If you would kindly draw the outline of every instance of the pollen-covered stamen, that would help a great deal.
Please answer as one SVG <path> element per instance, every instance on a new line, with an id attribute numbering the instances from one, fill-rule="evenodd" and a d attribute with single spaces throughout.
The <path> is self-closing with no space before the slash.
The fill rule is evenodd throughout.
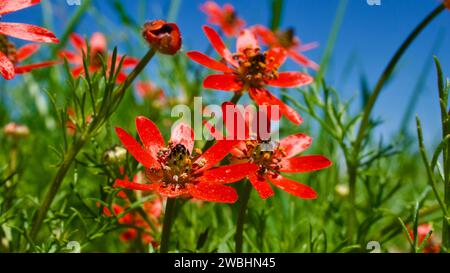
<path id="1" fill-rule="evenodd" d="M 1 35 L 0 33 L 0 52 L 1 52 L 6 56 L 7 56 L 10 61 L 15 65 L 17 62 L 17 49 L 15 45 L 11 42 L 8 39 L 5 35 Z"/>
<path id="2" fill-rule="evenodd" d="M 296 45 L 297 43 L 296 39 L 295 38 L 295 32 L 293 28 L 289 28 L 285 31 L 280 31 L 276 32 L 276 35 L 280 44 L 283 48 L 289 48 Z"/>
<path id="3" fill-rule="evenodd" d="M 185 187 L 187 183 L 192 183 L 195 179 L 195 170 L 196 170 L 203 166 L 194 163 L 200 154 L 196 149 L 196 154 L 191 155 L 185 146 L 181 144 L 173 145 L 169 143 L 169 146 L 160 150 L 158 154 L 158 161 L 161 165 L 162 173 L 162 181 L 166 187 L 170 188 L 174 190 L 181 189 Z"/>
<path id="4" fill-rule="evenodd" d="M 236 58 L 239 63 L 239 73 L 242 81 L 249 86 L 254 87 L 260 87 L 264 85 L 266 81 L 272 80 L 278 78 L 278 66 L 272 69 L 268 69 L 267 64 L 275 60 L 267 60 L 267 53 L 262 54 L 259 50 L 249 49 L 244 52 L 245 56 L 241 56 L 237 55 Z"/>
<path id="5" fill-rule="evenodd" d="M 257 171 L 261 174 L 264 174 L 268 172 L 275 173 L 279 173 L 281 166 L 280 164 L 281 162 L 280 152 L 283 153 L 281 148 L 278 147 L 278 143 L 275 147 L 271 141 L 258 141 L 247 141 L 245 150 L 243 150 L 244 156 L 238 159 L 245 159 L 252 163 L 257 165 L 261 168 Z M 272 147 L 272 149 L 268 149 L 268 147 Z"/>

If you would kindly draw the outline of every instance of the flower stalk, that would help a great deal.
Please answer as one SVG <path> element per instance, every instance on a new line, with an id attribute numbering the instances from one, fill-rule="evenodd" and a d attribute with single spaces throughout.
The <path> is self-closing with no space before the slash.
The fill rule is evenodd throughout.
<path id="1" fill-rule="evenodd" d="M 242 253 L 243 249 L 243 238 L 244 226 L 246 218 L 248 203 L 250 198 L 252 187 L 251 183 L 248 181 L 246 181 L 244 187 L 242 194 L 240 195 L 238 216 L 236 224 L 235 245 L 235 252 L 238 253 Z"/>
<path id="2" fill-rule="evenodd" d="M 100 111 L 98 116 L 81 135 L 69 148 L 67 152 L 64 156 L 64 159 L 57 172 L 44 199 L 43 203 L 39 209 L 34 219 L 29 236 L 34 242 L 38 234 L 50 207 L 57 193 L 58 192 L 65 177 L 76 157 L 87 142 L 112 114 L 120 103 L 123 97 L 125 92 L 131 85 L 136 78 L 143 70 L 154 56 L 156 52 L 154 49 L 150 49 L 146 55 L 142 59 L 139 63 L 129 75 L 125 81 L 114 94 L 112 100 L 112 104 L 101 109 L 105 111 Z"/>
<path id="3" fill-rule="evenodd" d="M 164 217 L 163 227 L 162 231 L 161 240 L 160 253 L 168 253 L 169 249 L 170 237 L 171 229 L 175 219 L 176 211 L 176 198 L 167 198 L 167 200 Z"/>

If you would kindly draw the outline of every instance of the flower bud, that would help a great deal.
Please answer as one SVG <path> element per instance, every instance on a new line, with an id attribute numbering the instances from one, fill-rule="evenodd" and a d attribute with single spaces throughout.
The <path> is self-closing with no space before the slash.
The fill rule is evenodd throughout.
<path id="1" fill-rule="evenodd" d="M 16 139 L 23 138 L 27 137 L 30 133 L 29 129 L 27 126 L 23 125 L 19 125 L 15 123 L 8 123 L 3 129 L 5 135 Z"/>
<path id="2" fill-rule="evenodd" d="M 181 34 L 177 25 L 173 23 L 168 23 L 162 20 L 156 20 L 145 23 L 142 32 L 143 36 L 150 45 L 152 47 L 156 50 L 163 54 L 172 55 L 176 54 L 179 49 L 181 48 L 182 42 Z"/>
<path id="3" fill-rule="evenodd" d="M 125 161 L 127 152 L 123 147 L 120 146 L 116 146 L 108 150 L 104 153 L 103 158 L 104 162 L 108 164 L 119 164 Z"/>

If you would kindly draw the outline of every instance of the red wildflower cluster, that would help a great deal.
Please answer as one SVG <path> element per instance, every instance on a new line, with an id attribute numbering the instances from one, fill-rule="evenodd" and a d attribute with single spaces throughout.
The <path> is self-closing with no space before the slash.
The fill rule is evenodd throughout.
<path id="1" fill-rule="evenodd" d="M 133 240 L 140 236 L 140 240 L 145 244 L 149 244 L 152 243 L 154 247 L 157 247 L 157 243 L 151 235 L 153 231 L 152 228 L 142 216 L 142 215 L 135 210 L 133 210 L 123 215 L 120 214 L 127 210 L 130 204 L 126 196 L 123 192 L 119 192 L 119 197 L 124 200 L 125 204 L 124 206 L 117 204 L 112 205 L 113 212 L 115 216 L 121 215 L 120 219 L 118 219 L 119 224 L 125 225 L 130 227 L 120 234 L 120 239 L 125 242 L 128 242 Z M 154 226 L 160 226 L 159 220 L 162 213 L 163 201 L 161 197 L 156 197 L 151 201 L 143 203 L 143 211 L 147 214 L 148 218 L 152 222 Z M 106 216 L 111 217 L 112 215 L 108 207 L 104 207 L 103 212 Z M 135 228 L 139 228 L 143 231 L 140 232 Z"/>
<path id="2" fill-rule="evenodd" d="M 168 198 L 181 197 L 194 198 L 207 201 L 215 202 L 232 203 L 236 202 L 238 196 L 235 190 L 225 184 L 236 182 L 255 172 L 257 168 L 251 164 L 247 163 L 215 167 L 234 147 L 239 141 L 225 140 L 219 141 L 204 153 L 199 149 L 194 149 L 194 134 L 192 129 L 185 124 L 181 123 L 172 130 L 171 140 L 166 145 L 160 131 L 153 122 L 144 117 L 137 117 L 136 122 L 137 130 L 143 146 L 121 128 L 116 129 L 117 134 L 123 144 L 132 156 L 146 168 L 147 184 L 143 184 L 121 180 L 116 181 L 117 186 L 131 189 L 149 191 L 156 191 L 163 196 Z"/>
<path id="3" fill-rule="evenodd" d="M 188 57 L 202 65 L 223 73 L 209 76 L 202 82 L 205 88 L 236 92 L 248 91 L 251 98 L 259 105 L 267 105 L 278 106 L 281 112 L 292 122 L 299 125 L 303 120 L 298 113 L 282 101 L 271 94 L 266 88 L 268 86 L 287 88 L 297 87 L 309 84 L 313 81 L 312 77 L 305 73 L 299 72 L 278 72 L 279 68 L 286 60 L 286 50 L 279 48 L 272 48 L 263 53 L 254 33 L 247 29 L 242 31 L 237 40 L 237 53 L 232 54 L 227 47 L 216 31 L 208 26 L 204 26 L 203 28 L 206 35 L 214 48 L 223 59 L 225 63 L 213 59 L 197 51 L 192 51 L 187 53 Z"/>
<path id="4" fill-rule="evenodd" d="M 208 1 L 202 5 L 201 9 L 208 17 L 207 19 L 208 23 L 219 26 L 226 36 L 229 37 L 235 36 L 239 34 L 241 29 L 245 26 L 245 21 L 238 17 L 236 12 L 234 8 L 231 4 L 225 4 L 222 9 L 217 3 L 212 1 Z"/>
<path id="5" fill-rule="evenodd" d="M 39 49 L 38 45 L 29 44 L 17 49 L 15 45 L 8 40 L 8 36 L 20 39 L 34 42 L 51 43 L 58 43 L 59 41 L 52 32 L 40 27 L 32 25 L 20 23 L 12 23 L 0 22 L 0 72 L 3 77 L 8 80 L 14 78 L 15 74 L 21 74 L 32 70 L 38 68 L 49 66 L 55 64 L 55 62 L 43 62 L 30 65 L 18 66 L 18 64 L 25 60 L 35 53 Z M 9 13 L 23 9 L 40 3 L 40 0 L 4 0 L 0 2 L 0 17 Z"/>
<path id="6" fill-rule="evenodd" d="M 83 53 L 88 56 L 90 56 L 88 67 L 89 72 L 99 72 L 102 68 L 102 59 L 106 62 L 107 68 L 107 72 L 112 64 L 112 58 L 108 51 L 106 38 L 102 33 L 96 32 L 91 37 L 89 45 L 89 55 L 88 52 L 88 45 L 83 37 L 75 33 L 70 35 L 70 40 L 75 50 L 76 51 L 62 50 L 59 54 L 61 58 L 65 58 L 70 63 L 74 65 L 72 71 L 73 77 L 78 77 L 84 73 L 83 57 Z M 120 71 L 117 77 L 117 83 L 121 83 L 125 80 L 127 76 L 124 70 L 130 68 L 134 68 L 139 63 L 138 59 L 130 57 L 125 57 L 122 67 L 122 71 Z M 118 59 L 122 58 L 118 55 Z"/>

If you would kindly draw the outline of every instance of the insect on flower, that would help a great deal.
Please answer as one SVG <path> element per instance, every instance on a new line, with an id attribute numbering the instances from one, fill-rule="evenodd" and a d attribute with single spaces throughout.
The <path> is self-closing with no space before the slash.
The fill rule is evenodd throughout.
<path id="1" fill-rule="evenodd" d="M 66 59 L 70 63 L 74 65 L 72 71 L 73 77 L 78 77 L 84 73 L 83 54 L 90 56 L 88 67 L 89 72 L 96 72 L 101 71 L 103 65 L 102 62 L 102 58 L 106 63 L 107 67 L 106 68 L 108 72 L 112 64 L 112 58 L 108 51 L 106 38 L 102 33 L 96 32 L 91 37 L 89 47 L 89 54 L 87 54 L 88 46 L 83 38 L 79 35 L 75 33 L 70 35 L 70 40 L 76 51 L 62 50 L 59 54 L 59 56 Z M 130 68 L 134 68 L 139 62 L 138 59 L 126 56 L 122 65 L 122 70 L 118 74 L 116 82 L 119 84 L 126 80 L 127 75 L 123 70 Z M 122 57 L 118 56 L 118 61 Z"/>
<path id="2" fill-rule="evenodd" d="M 156 20 L 145 23 L 142 31 L 142 35 L 152 48 L 163 54 L 172 55 L 176 54 L 181 47 L 182 41 L 181 34 L 177 25 L 173 23 L 168 23 L 162 20 Z"/>
<path id="3" fill-rule="evenodd" d="M 214 202 L 235 203 L 238 197 L 236 191 L 231 187 L 224 185 L 230 183 L 236 182 L 256 171 L 257 167 L 247 163 L 215 167 L 231 150 L 239 142 L 228 140 L 218 141 L 204 153 L 198 149 L 194 149 L 194 132 L 187 124 L 180 123 L 174 128 L 168 145 L 166 145 L 160 131 L 153 122 L 144 117 L 137 117 L 136 122 L 137 130 L 143 145 L 143 147 L 130 135 L 120 128 L 115 129 L 117 134 L 124 146 L 134 158 L 146 168 L 146 177 L 149 183 L 143 184 L 120 180 L 115 181 L 117 186 L 131 189 L 147 191 L 157 191 L 161 196 L 170 198 L 181 197 L 191 197 L 202 200 Z"/>
<path id="4" fill-rule="evenodd" d="M 267 28 L 261 25 L 257 25 L 252 27 L 252 31 L 259 37 L 261 38 L 262 42 L 271 48 L 283 48 L 288 56 L 296 62 L 302 65 L 313 68 L 315 70 L 319 70 L 319 65 L 312 61 L 302 54 L 302 52 L 307 51 L 316 47 L 317 47 L 317 43 L 302 44 L 299 38 L 295 36 L 294 29 L 290 28 L 285 31 L 278 31 L 274 32 Z"/>
<path id="5" fill-rule="evenodd" d="M 208 23 L 219 26 L 220 28 L 227 37 L 235 36 L 239 34 L 241 29 L 245 26 L 245 21 L 238 17 L 236 12 L 234 8 L 231 4 L 225 4 L 222 9 L 216 2 L 212 1 L 207 1 L 201 6 L 201 10 L 209 17 L 207 19 Z"/>
<path id="6" fill-rule="evenodd" d="M 297 72 L 278 72 L 279 67 L 286 61 L 286 50 L 279 48 L 272 48 L 265 52 L 262 52 L 255 35 L 248 29 L 242 31 L 237 40 L 237 53 L 233 54 L 227 48 L 217 32 L 208 26 L 204 26 L 203 28 L 206 35 L 214 48 L 225 61 L 227 64 L 215 60 L 197 51 L 192 51 L 187 53 L 188 57 L 200 64 L 211 69 L 222 72 L 223 74 L 210 75 L 204 79 L 203 86 L 207 88 L 225 91 L 239 92 L 248 91 L 251 98 L 259 105 L 269 105 L 278 106 L 281 113 L 287 117 L 290 121 L 296 124 L 300 124 L 303 120 L 298 113 L 286 104 L 271 94 L 265 87 L 270 86 L 285 88 L 290 88 L 297 87 L 309 84 L 313 81 L 312 77 L 305 73 Z"/>
<path id="7" fill-rule="evenodd" d="M 12 79 L 17 74 L 28 72 L 33 69 L 48 66 L 54 64 L 53 62 L 49 62 L 19 67 L 17 67 L 17 63 L 22 61 L 29 57 L 37 51 L 38 46 L 34 45 L 27 45 L 17 50 L 14 44 L 9 41 L 7 36 L 34 42 L 53 43 L 58 43 L 59 41 L 52 32 L 40 27 L 32 25 L 20 23 L 12 23 L 0 22 L 0 72 L 3 77 L 8 80 Z M 40 3 L 40 0 L 4 0 L 0 2 L 0 20 L 2 16 Z"/>

